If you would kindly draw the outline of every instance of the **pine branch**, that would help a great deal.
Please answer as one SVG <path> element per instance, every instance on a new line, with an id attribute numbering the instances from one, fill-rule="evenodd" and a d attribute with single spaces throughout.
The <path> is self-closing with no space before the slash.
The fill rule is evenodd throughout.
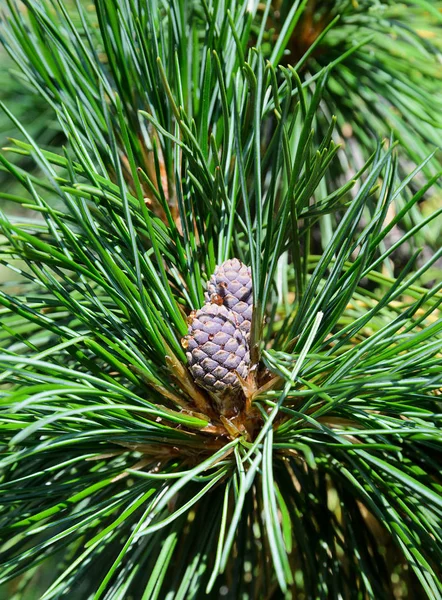
<path id="1" fill-rule="evenodd" d="M 308 48 L 297 69 L 281 64 L 297 30 L 308 17 L 311 3 L 291 3 L 282 32 L 270 50 L 272 6 L 232 1 L 229 13 L 222 4 L 96 0 L 94 13 L 78 2 L 72 14 L 62 2 L 26 0 L 27 16 L 11 0 L 2 30 L 4 42 L 33 87 L 51 105 L 67 143 L 64 149 L 42 146 L 6 105 L 2 109 L 19 132 L 0 156 L 1 164 L 18 186 L 7 200 L 24 210 L 0 214 L 0 262 L 12 275 L 0 288 L 0 433 L 4 449 L 0 463 L 1 582 L 10 597 L 25 598 L 49 569 L 40 598 L 78 597 L 275 598 L 284 596 L 385 598 L 403 593 L 442 597 L 440 578 L 442 503 L 440 475 L 442 363 L 442 285 L 423 286 L 442 250 L 421 262 L 413 242 L 423 229 L 440 220 L 441 208 L 416 221 L 410 216 L 442 174 L 433 154 L 404 178 L 403 149 L 394 142 L 373 144 L 367 131 L 388 131 L 387 114 L 369 114 L 357 137 L 364 159 L 356 166 L 336 142 L 342 133 L 343 104 L 333 118 L 327 114 L 334 92 L 365 56 L 359 37 L 351 49 L 340 36 L 373 19 L 364 2 L 357 11 L 347 2 L 335 3 L 343 18 L 318 41 L 331 45 L 327 62 Z M 188 317 L 205 302 L 207 282 L 216 267 L 231 256 L 252 267 L 253 315 L 250 346 L 253 368 L 243 386 L 237 413 L 226 417 L 210 392 L 193 381 L 181 338 L 188 333 Z M 419 101 L 429 103 L 424 85 L 411 108 L 434 125 L 438 115 L 420 114 Z M 399 274 L 386 269 L 404 247 L 409 257 Z M 405 235 L 389 247 L 386 242 L 392 229 L 403 224 Z M 368 84 L 351 93 L 373 94 Z M 417 91 L 412 81 L 403 99 Z"/>

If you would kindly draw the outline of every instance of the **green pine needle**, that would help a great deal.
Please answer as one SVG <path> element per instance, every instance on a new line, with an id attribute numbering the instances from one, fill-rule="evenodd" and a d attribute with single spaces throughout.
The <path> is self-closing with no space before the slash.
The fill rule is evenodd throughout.
<path id="1" fill-rule="evenodd" d="M 23 77 L 56 118 L 65 146 L 47 145 L 8 101 L 1 108 L 16 132 L 0 156 L 1 167 L 15 187 L 0 194 L 8 204 L 0 213 L 0 265 L 9 274 L 0 287 L 0 433 L 3 452 L 0 458 L 0 584 L 6 598 L 180 599 L 217 598 L 442 598 L 442 484 L 441 479 L 442 285 L 435 275 L 442 251 L 423 252 L 418 243 L 441 222 L 441 207 L 422 213 L 419 207 L 440 184 L 442 173 L 435 145 L 440 122 L 441 89 L 435 65 L 439 47 L 416 30 L 439 28 L 438 3 L 340 2 L 245 2 L 218 2 L 97 0 L 93 3 L 25 0 L 26 12 L 9 0 L 0 24 L 2 40 Z M 189 313 L 203 305 L 207 278 L 228 257 L 237 257 L 251 266 L 254 300 L 251 349 L 254 366 L 252 383 L 236 416 L 219 416 L 209 394 L 195 384 L 187 368 L 183 342 Z M 315 40 L 299 48 L 314 7 Z M 419 20 L 410 31 L 406 9 Z"/>

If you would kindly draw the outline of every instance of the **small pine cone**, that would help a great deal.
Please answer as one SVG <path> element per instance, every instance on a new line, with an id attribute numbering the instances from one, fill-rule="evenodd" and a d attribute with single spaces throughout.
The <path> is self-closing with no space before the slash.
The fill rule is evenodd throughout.
<path id="1" fill-rule="evenodd" d="M 213 304 L 206 304 L 196 312 L 189 325 L 188 335 L 183 338 L 182 343 L 185 349 L 189 364 L 189 368 L 197 384 L 209 391 L 220 395 L 230 391 L 239 391 L 241 387 L 237 372 L 243 380 L 247 377 L 250 360 L 250 355 L 247 341 L 244 334 L 235 324 L 233 315 L 226 307 Z"/>
<path id="2" fill-rule="evenodd" d="M 253 296 L 251 272 L 250 268 L 234 257 L 217 266 L 214 273 L 208 282 L 207 287 L 208 291 L 205 295 L 206 301 L 210 302 L 213 297 L 220 297 L 223 301 L 224 306 L 234 313 L 236 318 L 236 322 L 249 338 L 251 325 L 253 306 Z"/>

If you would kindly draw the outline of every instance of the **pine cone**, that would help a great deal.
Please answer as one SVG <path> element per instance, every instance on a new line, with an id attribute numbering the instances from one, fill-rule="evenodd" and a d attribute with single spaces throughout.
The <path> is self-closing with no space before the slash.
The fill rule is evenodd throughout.
<path id="1" fill-rule="evenodd" d="M 190 321 L 188 335 L 183 338 L 182 343 L 185 348 L 190 370 L 197 384 L 209 391 L 220 394 L 231 391 L 240 390 L 241 385 L 236 372 L 243 378 L 247 378 L 250 360 L 250 355 L 247 341 L 244 332 L 239 329 L 233 319 L 233 315 L 225 306 L 214 304 L 205 304 Z"/>
<path id="2" fill-rule="evenodd" d="M 224 306 L 234 313 L 237 323 L 246 334 L 247 338 L 249 337 L 251 325 L 253 306 L 253 301 L 251 269 L 235 258 L 226 261 L 217 267 L 214 273 L 208 282 L 207 287 L 208 291 L 205 295 L 207 302 L 210 302 L 214 296 L 219 296 L 222 300 Z"/>

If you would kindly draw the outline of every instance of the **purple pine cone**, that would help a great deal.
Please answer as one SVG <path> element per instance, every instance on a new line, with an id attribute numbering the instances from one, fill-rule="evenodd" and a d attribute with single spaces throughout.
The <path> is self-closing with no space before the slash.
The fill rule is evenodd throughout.
<path id="1" fill-rule="evenodd" d="M 240 389 L 241 385 L 237 373 L 245 379 L 248 374 L 250 355 L 247 341 L 245 335 L 232 319 L 233 315 L 225 306 L 214 304 L 206 304 L 196 312 L 189 325 L 188 334 L 182 341 L 189 364 L 189 368 L 197 384 L 209 391 L 217 393 Z"/>
<path id="2" fill-rule="evenodd" d="M 249 338 L 253 308 L 253 296 L 251 272 L 250 268 L 237 259 L 233 258 L 216 267 L 215 271 L 208 282 L 207 287 L 208 291 L 205 295 L 206 301 L 210 302 L 213 296 L 216 295 L 222 298 L 224 306 L 234 313 L 237 323 Z"/>

